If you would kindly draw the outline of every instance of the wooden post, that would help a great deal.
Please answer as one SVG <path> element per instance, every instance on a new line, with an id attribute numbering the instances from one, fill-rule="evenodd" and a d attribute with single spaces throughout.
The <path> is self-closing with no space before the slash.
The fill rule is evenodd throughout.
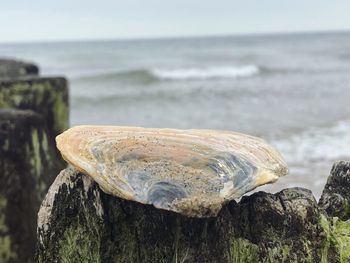
<path id="1" fill-rule="evenodd" d="M 347 262 L 350 258 L 350 219 L 341 220 L 327 215 L 323 207 L 319 207 L 310 191 L 302 188 L 287 189 L 275 194 L 259 192 L 243 198 L 239 203 L 233 201 L 227 204 L 215 218 L 189 218 L 175 213 L 157 209 L 151 206 L 125 200 L 105 194 L 91 178 L 70 168 L 61 172 L 50 189 L 42 205 L 38 215 L 38 242 L 36 258 L 37 262 Z M 333 191 L 337 191 L 338 187 L 350 187 L 350 179 L 347 174 L 347 185 L 333 185 Z M 338 168 L 333 168 L 330 178 L 337 176 Z M 343 198 L 350 199 L 349 190 Z"/>
<path id="2" fill-rule="evenodd" d="M 38 72 L 36 66 L 19 62 L 4 63 L 0 59 L 0 200 L 0 262 L 32 262 L 34 257 L 36 238 L 36 224 L 37 212 L 46 193 L 59 171 L 66 166 L 55 146 L 55 136 L 68 127 L 68 92 L 66 79 L 60 78 L 40 78 L 35 76 Z M 5 78 L 1 73 L 8 74 Z"/>

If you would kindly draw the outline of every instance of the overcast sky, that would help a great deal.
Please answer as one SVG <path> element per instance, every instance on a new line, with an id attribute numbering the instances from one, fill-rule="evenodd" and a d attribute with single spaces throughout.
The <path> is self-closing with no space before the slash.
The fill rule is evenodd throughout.
<path id="1" fill-rule="evenodd" d="M 282 32 L 325 30 L 343 30 L 350 29 L 350 0 L 209 0 L 115 0 L 32 0 L 28 1 L 18 0 L 0 0 L 0 42 L 91 39 L 137 38 L 152 37 L 186 36 Z"/>

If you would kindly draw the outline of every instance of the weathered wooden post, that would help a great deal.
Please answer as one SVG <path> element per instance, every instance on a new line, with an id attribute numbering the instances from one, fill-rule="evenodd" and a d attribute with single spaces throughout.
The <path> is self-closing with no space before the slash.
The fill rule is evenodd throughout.
<path id="1" fill-rule="evenodd" d="M 66 166 L 56 149 L 54 139 L 56 135 L 68 127 L 68 93 L 66 80 L 62 78 L 41 78 L 34 76 L 38 73 L 38 69 L 35 65 L 12 61 L 0 62 L 0 88 L 0 262 L 31 262 L 34 258 L 36 238 L 36 214 L 48 188 L 54 180 L 58 172 Z"/>
<path id="2" fill-rule="evenodd" d="M 175 213 L 157 209 L 151 206 L 125 200 L 105 194 L 93 180 L 71 168 L 62 171 L 51 187 L 42 205 L 38 215 L 38 242 L 36 258 L 37 262 L 350 262 L 350 223 L 348 206 L 350 198 L 350 162 L 339 162 L 334 165 L 319 206 L 309 190 L 298 188 L 287 189 L 275 194 L 261 192 L 245 197 L 238 203 L 232 201 L 223 208 L 216 218 L 191 218 Z M 343 200 L 340 206 L 338 200 Z"/>

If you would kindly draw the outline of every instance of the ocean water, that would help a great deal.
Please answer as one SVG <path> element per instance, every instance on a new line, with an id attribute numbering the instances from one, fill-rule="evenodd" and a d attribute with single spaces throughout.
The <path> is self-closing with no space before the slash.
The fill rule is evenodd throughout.
<path id="1" fill-rule="evenodd" d="M 64 75 L 70 80 L 71 125 L 85 124 L 130 125 L 150 127 L 200 128 L 233 130 L 259 136 L 267 140 L 281 152 L 290 168 L 290 173 L 276 183 L 259 189 L 274 192 L 287 187 L 298 186 L 310 188 L 318 199 L 321 193 L 334 160 L 350 160 L 350 33 L 321 33 L 316 34 L 294 34 L 176 39 L 104 41 L 55 43 L 0 44 L 0 56 L 19 58 L 35 62 L 40 65 L 42 75 Z"/>

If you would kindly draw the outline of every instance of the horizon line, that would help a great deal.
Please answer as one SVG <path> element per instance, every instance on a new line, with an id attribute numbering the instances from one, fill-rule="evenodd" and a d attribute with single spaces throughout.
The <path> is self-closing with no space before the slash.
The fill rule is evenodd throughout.
<path id="1" fill-rule="evenodd" d="M 13 45 L 30 44 L 41 44 L 64 43 L 69 43 L 92 42 L 108 42 L 119 41 L 123 42 L 134 41 L 155 41 L 168 40 L 197 39 L 214 38 L 237 37 L 269 36 L 298 35 L 328 34 L 346 33 L 350 33 L 350 28 L 348 29 L 321 29 L 298 31 L 300 30 L 290 31 L 281 31 L 259 32 L 235 33 L 227 33 L 195 35 L 185 35 L 165 36 L 129 37 L 93 38 L 62 39 L 31 40 L 7 41 L 0 42 L 0 45 L 8 45 L 15 44 Z"/>

